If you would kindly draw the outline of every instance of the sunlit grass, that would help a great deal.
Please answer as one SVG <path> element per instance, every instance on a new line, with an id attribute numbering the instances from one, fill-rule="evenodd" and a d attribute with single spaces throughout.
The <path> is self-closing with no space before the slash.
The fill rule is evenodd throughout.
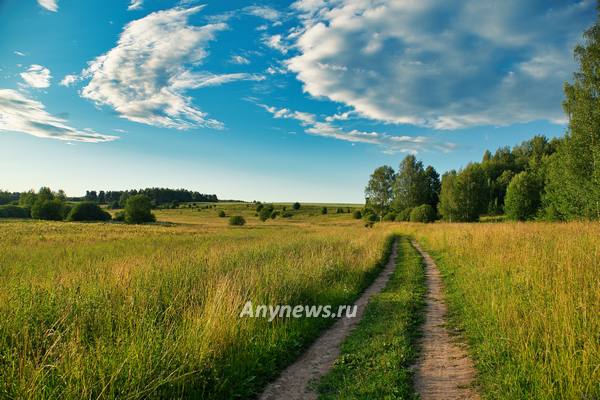
<path id="1" fill-rule="evenodd" d="M 245 302 L 275 304 L 348 304 L 373 277 L 384 248 L 387 228 L 367 229 L 349 216 L 315 217 L 312 223 L 298 217 L 260 222 L 248 209 L 249 223 L 244 227 L 227 227 L 227 218 L 217 218 L 215 210 L 167 210 L 158 212 L 158 221 L 172 221 L 172 226 L 28 221 L 0 221 L 0 397 L 73 399 L 90 398 L 200 397 L 215 398 L 248 397 L 257 391 L 298 354 L 331 321 L 316 319 L 277 319 L 270 324 L 266 319 L 237 318 Z M 238 214 L 245 210 L 229 210 Z"/>
<path id="2" fill-rule="evenodd" d="M 437 258 L 444 275 L 454 322 L 464 330 L 480 373 L 480 381 L 484 394 L 491 399 L 600 399 L 600 226 L 596 223 L 540 223 L 496 224 L 438 224 L 428 225 L 402 224 L 402 231 L 413 233 Z"/>

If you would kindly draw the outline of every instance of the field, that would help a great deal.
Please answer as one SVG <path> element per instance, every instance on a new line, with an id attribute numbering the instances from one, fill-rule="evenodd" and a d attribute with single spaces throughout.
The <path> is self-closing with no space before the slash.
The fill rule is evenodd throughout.
<path id="1" fill-rule="evenodd" d="M 254 396 L 333 321 L 316 318 L 288 319 L 238 318 L 244 303 L 249 300 L 256 304 L 349 304 L 376 275 L 394 234 L 415 237 L 437 260 L 445 279 L 453 324 L 466 337 L 479 374 L 478 384 L 485 398 L 593 399 L 600 397 L 600 225 L 590 223 L 547 224 L 543 223 L 420 224 L 378 223 L 370 230 L 348 213 L 336 213 L 337 205 L 328 205 L 328 215 L 321 215 L 322 205 L 305 206 L 290 217 L 259 222 L 252 205 L 238 204 L 216 205 L 203 204 L 198 207 L 156 211 L 158 224 L 136 226 L 114 223 L 77 223 L 10 220 L 0 221 L 0 398 L 161 398 L 168 397 L 243 398 Z M 362 324 L 343 346 L 343 357 L 321 386 L 326 399 L 344 391 L 344 381 L 354 383 L 353 388 L 364 393 L 380 393 L 377 386 L 397 382 L 405 393 L 410 393 L 410 371 L 402 369 L 416 354 L 412 343 L 423 274 L 410 247 L 403 241 L 404 259 L 387 289 L 373 301 Z M 216 215 L 219 210 L 246 217 L 247 225 L 233 228 Z M 389 350 L 372 359 L 363 352 L 383 346 Z"/>

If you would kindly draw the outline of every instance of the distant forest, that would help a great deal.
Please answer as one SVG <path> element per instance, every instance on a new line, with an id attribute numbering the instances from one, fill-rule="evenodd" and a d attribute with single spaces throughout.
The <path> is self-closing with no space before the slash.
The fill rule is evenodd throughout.
<path id="1" fill-rule="evenodd" d="M 153 188 L 145 188 L 147 189 L 120 191 L 105 191 L 101 190 L 97 192 L 96 190 L 86 191 L 84 198 L 74 198 L 71 200 L 83 200 L 96 202 L 100 204 L 113 204 L 116 202 L 122 207 L 125 203 L 126 199 L 131 196 L 141 194 L 146 195 L 151 201 L 154 206 L 192 202 L 219 202 L 218 197 L 214 194 L 205 194 L 194 191 L 183 189 Z"/>

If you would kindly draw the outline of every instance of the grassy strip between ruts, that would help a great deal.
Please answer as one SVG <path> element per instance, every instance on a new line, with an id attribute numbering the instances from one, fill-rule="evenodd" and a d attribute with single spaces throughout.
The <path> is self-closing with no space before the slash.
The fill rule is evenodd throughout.
<path id="1" fill-rule="evenodd" d="M 336 362 L 334 368 L 319 382 L 320 399 L 362 399 L 366 398 L 391 399 L 404 399 L 417 398 L 412 385 L 412 373 L 410 367 L 417 357 L 416 342 L 419 335 L 419 327 L 423 320 L 424 300 L 426 291 L 425 274 L 421 258 L 405 236 L 398 239 L 398 255 L 396 261 L 396 269 L 385 289 L 370 300 L 363 319 L 342 345 L 342 353 Z"/>

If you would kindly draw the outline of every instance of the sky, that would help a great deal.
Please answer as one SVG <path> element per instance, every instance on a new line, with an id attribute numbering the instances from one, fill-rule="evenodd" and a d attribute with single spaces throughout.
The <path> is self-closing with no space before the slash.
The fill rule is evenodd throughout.
<path id="1" fill-rule="evenodd" d="M 369 174 L 380 165 L 396 166 L 409 153 L 443 173 L 481 159 L 484 150 L 517 144 L 539 133 L 551 137 L 564 135 L 567 120 L 561 108 L 564 82 L 570 80 L 577 67 L 572 50 L 596 18 L 595 1 L 521 0 L 331 0 L 266 1 L 120 0 L 0 0 L 0 190 L 22 191 L 46 185 L 75 197 L 89 190 L 118 190 L 149 187 L 183 188 L 215 194 L 224 199 L 321 202 L 362 202 Z"/>

